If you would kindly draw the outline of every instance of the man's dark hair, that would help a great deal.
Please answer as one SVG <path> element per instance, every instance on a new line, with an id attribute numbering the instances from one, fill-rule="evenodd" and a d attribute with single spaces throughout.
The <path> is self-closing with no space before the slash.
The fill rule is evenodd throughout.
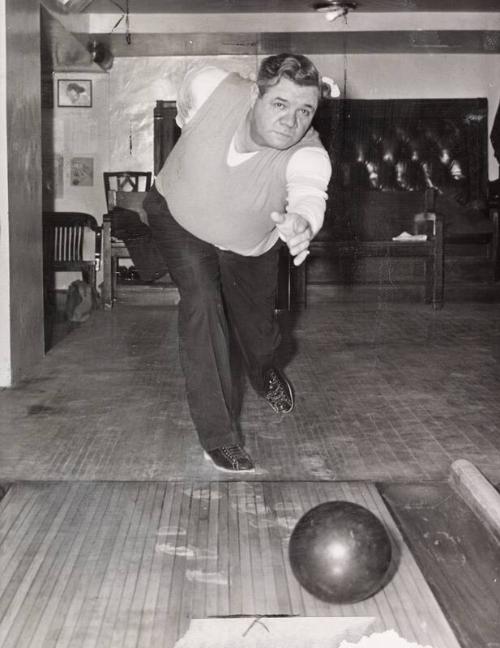
<path id="1" fill-rule="evenodd" d="M 310 59 L 303 55 L 299 55 L 284 53 L 282 54 L 269 56 L 262 61 L 259 69 L 256 82 L 261 96 L 264 95 L 268 88 L 278 84 L 283 77 L 301 86 L 316 86 L 321 94 L 322 82 L 317 69 Z"/>
<path id="2" fill-rule="evenodd" d="M 73 82 L 72 82 L 67 85 L 67 90 L 69 91 L 73 90 L 79 94 L 85 92 L 85 88 L 78 84 Z"/>

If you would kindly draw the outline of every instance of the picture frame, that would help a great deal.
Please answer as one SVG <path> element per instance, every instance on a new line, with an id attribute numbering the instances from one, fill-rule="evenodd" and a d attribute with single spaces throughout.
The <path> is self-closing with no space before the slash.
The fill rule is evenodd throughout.
<path id="1" fill-rule="evenodd" d="M 58 79 L 57 86 L 57 103 L 58 107 L 87 108 L 92 107 L 92 81 L 80 79 Z"/>

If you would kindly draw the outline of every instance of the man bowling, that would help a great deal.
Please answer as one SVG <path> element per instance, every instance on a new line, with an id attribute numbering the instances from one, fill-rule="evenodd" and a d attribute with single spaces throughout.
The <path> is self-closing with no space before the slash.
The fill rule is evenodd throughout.
<path id="1" fill-rule="evenodd" d="M 230 338 L 236 339 L 251 385 L 278 415 L 287 414 L 294 408 L 294 393 L 275 357 L 281 338 L 275 311 L 279 249 L 285 243 L 298 266 L 307 258 L 309 244 L 322 226 L 331 169 L 329 158 L 311 124 L 322 92 L 322 81 L 314 64 L 303 55 L 279 54 L 262 60 L 255 83 L 215 67 L 200 67 L 187 73 L 179 93 L 177 121 L 183 132 L 157 177 L 155 185 L 144 201 L 150 227 L 180 294 L 178 326 L 181 362 L 185 378 L 189 409 L 205 456 L 220 470 L 234 472 L 254 471 L 254 461 L 246 451 L 233 405 L 235 385 L 231 371 Z"/>

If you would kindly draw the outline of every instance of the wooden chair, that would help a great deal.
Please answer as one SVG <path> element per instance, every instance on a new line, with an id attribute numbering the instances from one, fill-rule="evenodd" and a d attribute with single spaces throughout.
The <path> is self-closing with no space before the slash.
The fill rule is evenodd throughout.
<path id="1" fill-rule="evenodd" d="M 110 209 L 109 199 L 110 197 L 110 191 L 150 191 L 152 180 L 152 172 L 130 171 L 119 171 L 117 172 L 104 172 L 103 175 L 106 199 L 108 212 Z"/>
<path id="2" fill-rule="evenodd" d="M 43 228 L 43 260 L 45 299 L 47 304 L 53 298 L 55 286 L 55 272 L 81 272 L 84 280 L 96 291 L 96 277 L 101 265 L 102 255 L 102 229 L 92 215 L 79 212 L 56 212 L 44 211 L 42 216 Z M 92 232 L 95 241 L 89 254 L 90 258 L 86 258 L 85 239 Z"/>
<path id="3" fill-rule="evenodd" d="M 112 227 L 111 210 L 120 204 L 120 196 L 125 192 L 137 194 L 136 199 L 141 202 L 144 193 L 150 190 L 152 182 L 152 173 L 140 171 L 118 171 L 103 173 L 107 210 L 103 220 L 103 235 L 104 239 L 103 250 L 103 300 L 105 308 L 111 308 L 115 298 L 118 266 L 119 259 L 131 257 L 124 242 L 113 234 Z"/>

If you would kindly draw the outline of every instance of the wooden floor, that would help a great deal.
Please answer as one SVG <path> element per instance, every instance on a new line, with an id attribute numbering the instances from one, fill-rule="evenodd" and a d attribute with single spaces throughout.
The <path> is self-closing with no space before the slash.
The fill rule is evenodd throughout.
<path id="1" fill-rule="evenodd" d="M 295 388 L 297 407 L 291 416 L 278 416 L 246 385 L 240 422 L 247 446 L 257 465 L 254 480 L 322 480 L 413 481 L 443 479 L 453 461 L 462 458 L 471 460 L 489 479 L 500 482 L 500 304 L 471 304 L 451 304 L 436 313 L 427 305 L 391 306 L 379 303 L 368 307 L 311 307 L 293 321 L 286 321 L 282 356 L 288 360 L 287 373 Z M 111 312 L 98 312 L 51 350 L 41 365 L 15 389 L 0 391 L 0 419 L 1 433 L 0 480 L 151 480 L 228 479 L 205 462 L 188 413 L 178 355 L 176 308 L 117 307 Z"/>
<path id="2" fill-rule="evenodd" d="M 0 516 L 1 572 L 0 611 L 2 616 L 0 644 L 3 648 L 102 646 L 172 647 L 188 628 L 190 619 L 240 615 L 275 615 L 373 617 L 370 631 L 396 630 L 401 637 L 435 648 L 458 648 L 458 643 L 375 487 L 340 483 L 276 483 L 215 482 L 202 484 L 168 483 L 81 483 L 15 485 L 4 498 Z M 352 500 L 370 509 L 384 521 L 393 537 L 395 558 L 392 578 L 385 588 L 367 601 L 351 605 L 332 605 L 320 602 L 304 591 L 294 579 L 286 556 L 289 535 L 300 516 L 317 503 L 336 499 Z"/>
<path id="3" fill-rule="evenodd" d="M 298 399 L 293 415 L 279 417 L 244 384 L 241 427 L 258 470 L 244 479 L 220 473 L 204 460 L 187 409 L 178 356 L 175 308 L 119 306 L 111 312 L 95 312 L 88 322 L 72 330 L 16 388 L 0 391 L 0 482 L 8 492 L 0 503 L 0 647 L 111 646 L 172 647 L 188 626 L 190 618 L 247 614 L 374 617 L 374 629 L 394 628 L 408 640 L 443 648 L 459 646 L 434 596 L 447 614 L 465 614 L 445 605 L 439 591 L 430 591 L 432 564 L 419 559 L 424 579 L 397 526 L 405 530 L 404 498 L 395 519 L 386 509 L 377 485 L 403 489 L 410 483 L 433 485 L 446 482 L 453 460 L 470 459 L 492 483 L 500 483 L 500 304 L 451 304 L 437 313 L 425 305 L 318 306 L 282 322 L 285 333 L 282 354 Z M 390 529 L 401 557 L 393 578 L 384 590 L 368 601 L 352 606 L 329 606 L 312 598 L 300 588 L 290 573 L 286 550 L 289 534 L 301 514 L 318 502 L 341 498 L 363 503 L 383 518 Z M 470 643 L 465 632 L 457 632 L 463 648 L 492 648 L 491 639 Z M 452 618 L 454 632 L 469 622 L 466 618 Z"/>

